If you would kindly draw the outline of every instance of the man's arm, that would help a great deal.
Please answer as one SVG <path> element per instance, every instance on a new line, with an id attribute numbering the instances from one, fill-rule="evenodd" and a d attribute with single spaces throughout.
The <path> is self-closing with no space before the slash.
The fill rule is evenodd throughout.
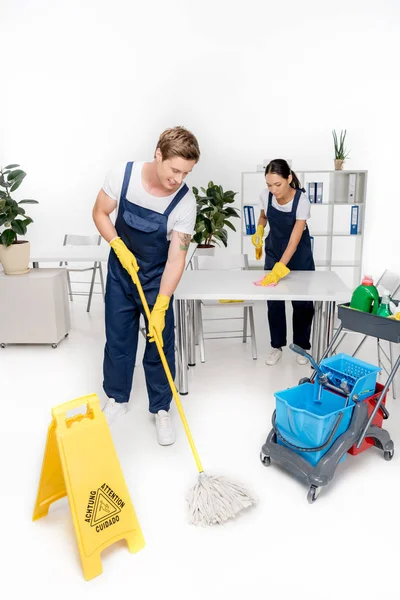
<path id="1" fill-rule="evenodd" d="M 114 211 L 117 205 L 117 201 L 113 199 L 105 193 L 103 189 L 101 189 L 97 197 L 92 213 L 93 219 L 97 229 L 101 235 L 108 243 L 118 236 L 118 235 L 109 215 Z"/>
<path id="2" fill-rule="evenodd" d="M 189 247 L 192 235 L 190 234 L 173 231 L 172 233 L 167 262 L 162 277 L 160 287 L 159 294 L 171 297 L 175 290 L 181 278 L 185 265 L 186 254 Z"/>

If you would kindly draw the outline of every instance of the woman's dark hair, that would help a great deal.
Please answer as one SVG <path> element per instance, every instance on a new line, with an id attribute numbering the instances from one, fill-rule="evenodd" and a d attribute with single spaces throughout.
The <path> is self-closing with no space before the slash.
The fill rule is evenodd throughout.
<path id="1" fill-rule="evenodd" d="M 285 179 L 288 179 L 291 174 L 292 176 L 292 180 L 290 186 L 295 189 L 302 189 L 301 184 L 295 172 L 291 170 L 286 160 L 282 159 L 274 159 L 269 163 L 265 169 L 265 176 L 269 173 L 276 174 Z"/>

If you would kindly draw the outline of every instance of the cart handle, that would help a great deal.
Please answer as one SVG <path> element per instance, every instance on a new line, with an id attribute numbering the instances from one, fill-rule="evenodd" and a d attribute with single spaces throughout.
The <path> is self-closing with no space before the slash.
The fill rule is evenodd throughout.
<path id="1" fill-rule="evenodd" d="M 290 343 L 289 348 L 296 353 L 303 356 L 308 359 L 310 363 L 313 367 L 316 372 L 319 376 L 320 377 L 324 377 L 324 374 L 315 360 L 312 355 L 307 352 L 302 348 L 296 344 L 291 344 Z"/>
<path id="2" fill-rule="evenodd" d="M 344 412 L 339 413 L 337 419 L 333 428 L 328 438 L 325 443 L 319 446 L 311 448 L 306 448 L 294 445 L 283 437 L 279 431 L 276 424 L 276 410 L 275 410 L 272 417 L 272 426 L 275 433 L 280 440 L 286 445 L 296 450 L 304 452 L 314 452 L 319 451 L 323 449 L 330 444 L 337 429 L 344 415 Z"/>
<path id="3" fill-rule="evenodd" d="M 385 405 L 384 404 L 380 404 L 379 409 L 383 414 L 383 419 L 385 419 L 385 420 L 389 418 L 390 414 Z M 379 398 L 375 398 L 374 401 L 376 403 L 378 402 Z"/>

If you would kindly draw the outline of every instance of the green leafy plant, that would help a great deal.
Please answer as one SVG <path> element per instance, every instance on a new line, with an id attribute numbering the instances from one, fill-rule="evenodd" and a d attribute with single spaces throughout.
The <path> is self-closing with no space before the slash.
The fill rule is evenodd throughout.
<path id="1" fill-rule="evenodd" d="M 197 204 L 197 213 L 195 229 L 195 234 L 193 237 L 193 241 L 200 245 L 210 246 L 212 242 L 222 242 L 225 247 L 227 246 L 228 233 L 226 227 L 236 232 L 235 226 L 230 222 L 230 218 L 239 218 L 238 209 L 228 205 L 234 203 L 234 199 L 237 192 L 223 190 L 222 186 L 217 185 L 210 181 L 207 188 L 200 188 L 204 195 L 199 195 L 199 190 L 195 187 L 192 188 Z"/>
<path id="2" fill-rule="evenodd" d="M 332 133 L 334 141 L 335 160 L 344 160 L 348 157 L 349 153 L 345 148 L 345 141 L 347 130 L 341 131 L 339 139 L 335 130 L 333 130 Z"/>
<path id="3" fill-rule="evenodd" d="M 0 235 L 0 243 L 7 247 L 17 242 L 17 235 L 22 236 L 26 234 L 27 228 L 33 221 L 26 213 L 21 204 L 37 204 L 37 200 L 28 199 L 24 199 L 18 202 L 11 197 L 11 193 L 18 189 L 26 175 L 24 171 L 18 168 L 18 164 L 10 164 L 0 170 L 0 226 L 4 227 L 3 231 Z"/>

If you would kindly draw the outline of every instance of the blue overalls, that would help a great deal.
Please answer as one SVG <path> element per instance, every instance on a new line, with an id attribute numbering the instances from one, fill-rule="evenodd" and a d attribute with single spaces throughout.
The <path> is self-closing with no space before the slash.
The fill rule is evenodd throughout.
<path id="1" fill-rule="evenodd" d="M 144 312 L 137 289 L 127 271 L 122 267 L 115 253 L 112 249 L 109 256 L 105 303 L 106 342 L 103 369 L 104 375 L 103 388 L 108 398 L 114 398 L 116 402 L 129 402 L 138 342 L 140 314 Z M 167 239 L 167 226 L 168 216 L 189 190 L 186 184 L 179 190 L 163 214 L 153 211 L 130 202 L 126 199 L 133 163 L 129 162 L 126 167 L 115 226 L 118 235 L 134 255 L 140 268 L 138 273 L 150 310 L 155 304 L 167 259 L 170 242 Z M 147 337 L 143 363 L 149 400 L 149 411 L 156 414 L 159 410 L 169 410 L 172 394 L 158 352 L 156 344 L 149 342 Z M 163 335 L 164 351 L 173 377 L 175 377 L 175 354 L 173 298 L 166 313 Z M 148 322 L 145 317 L 147 331 Z"/>
<path id="2" fill-rule="evenodd" d="M 270 231 L 265 241 L 265 270 L 271 270 L 276 262 L 280 261 L 287 247 L 295 224 L 298 205 L 301 194 L 304 190 L 298 189 L 294 197 L 291 212 L 281 212 L 272 205 L 272 193 L 269 193 L 267 215 Z M 293 301 L 293 342 L 306 350 L 311 348 L 310 342 L 311 326 L 314 314 L 313 302 L 305 301 Z M 280 348 L 287 344 L 287 335 L 285 305 L 285 301 L 268 301 L 268 316 L 271 338 L 271 347 Z M 298 246 L 287 266 L 291 270 L 297 270 L 314 271 L 315 269 L 308 226 L 306 225 Z"/>

